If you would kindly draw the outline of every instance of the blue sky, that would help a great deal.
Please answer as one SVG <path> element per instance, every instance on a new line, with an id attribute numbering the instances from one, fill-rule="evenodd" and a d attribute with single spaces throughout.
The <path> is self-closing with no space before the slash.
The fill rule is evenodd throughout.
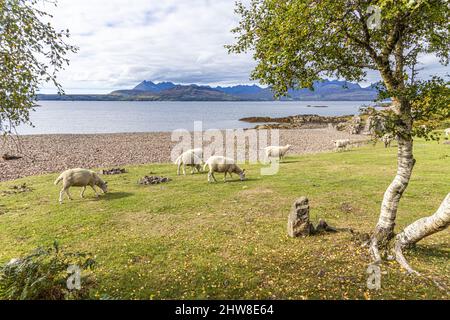
<path id="1" fill-rule="evenodd" d="M 58 0 L 58 7 L 46 4 L 44 9 L 54 15 L 53 23 L 56 28 L 61 29 L 69 28 L 72 34 L 71 43 L 80 47 L 79 53 L 70 56 L 71 64 L 61 73 L 59 78 L 67 93 L 106 93 L 116 89 L 131 88 L 142 80 L 163 81 L 172 81 L 178 83 L 193 83 L 215 85 L 250 84 L 249 75 L 255 64 L 250 55 L 229 55 L 223 45 L 233 43 L 233 35 L 229 32 L 238 23 L 238 17 L 234 13 L 235 0 Z M 450 70 L 439 65 L 434 57 L 423 57 L 424 77 L 434 73 L 445 74 Z M 377 77 L 372 73 L 363 85 L 376 81 Z M 51 93 L 55 91 L 49 84 L 43 88 L 42 92 Z"/>

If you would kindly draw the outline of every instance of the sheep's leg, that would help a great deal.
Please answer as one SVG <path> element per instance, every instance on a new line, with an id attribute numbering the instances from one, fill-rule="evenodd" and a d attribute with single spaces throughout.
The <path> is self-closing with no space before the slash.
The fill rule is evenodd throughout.
<path id="1" fill-rule="evenodd" d="M 217 182 L 217 179 L 215 177 L 213 172 L 210 172 L 210 176 L 213 178 L 214 182 Z"/>
<path id="2" fill-rule="evenodd" d="M 70 194 L 69 189 L 70 188 L 66 188 L 65 191 L 68 196 L 69 199 L 72 200 L 73 200 L 73 199 Z"/>
<path id="3" fill-rule="evenodd" d="M 65 194 L 65 188 L 63 187 L 60 192 L 59 203 L 62 204 L 63 202 L 64 192 Z"/>
<path id="4" fill-rule="evenodd" d="M 99 198 L 99 195 L 94 185 L 91 185 L 91 187 L 94 191 L 96 195 L 96 198 Z"/>
<path id="5" fill-rule="evenodd" d="M 227 182 L 227 172 L 225 172 L 224 177 L 224 182 Z"/>
<path id="6" fill-rule="evenodd" d="M 183 162 L 183 175 L 186 176 L 186 166 Z"/>
<path id="7" fill-rule="evenodd" d="M 178 177 L 180 174 L 181 162 L 178 163 L 177 172 Z"/>
<path id="8" fill-rule="evenodd" d="M 80 195 L 83 200 L 84 198 L 84 194 L 86 190 L 86 187 L 83 187 Z"/>

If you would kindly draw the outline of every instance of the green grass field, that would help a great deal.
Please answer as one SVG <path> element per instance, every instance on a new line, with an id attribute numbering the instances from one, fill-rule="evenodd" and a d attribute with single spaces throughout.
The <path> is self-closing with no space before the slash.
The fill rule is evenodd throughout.
<path id="1" fill-rule="evenodd" d="M 336 227 L 350 227 L 359 232 L 370 232 L 376 223 L 383 194 L 396 170 L 396 148 L 366 146 L 346 152 L 289 157 L 281 165 L 279 174 L 272 176 L 260 176 L 260 166 L 246 165 L 249 180 L 242 182 L 236 180 L 226 183 L 208 184 L 206 173 L 176 177 L 176 166 L 153 164 L 127 167 L 129 174 L 106 177 L 111 192 L 96 200 L 91 189 L 86 192 L 87 199 L 80 199 L 76 188 L 71 189 L 74 201 L 66 200 L 62 206 L 58 204 L 59 187 L 52 185 L 58 174 L 27 178 L 0 184 L 0 192 L 24 182 L 33 188 L 32 192 L 13 195 L 0 196 L 0 263 L 25 254 L 39 246 L 50 246 L 55 239 L 68 251 L 90 252 L 96 256 L 97 268 L 93 271 L 98 285 L 91 298 L 98 298 L 105 294 L 113 298 L 150 299 L 311 299 L 446 299 L 450 298 L 429 280 L 407 275 L 394 261 L 382 265 L 382 290 L 374 291 L 366 289 L 367 269 L 370 259 L 366 249 L 348 233 L 330 234 L 299 239 L 288 238 L 286 234 L 287 215 L 294 200 L 303 195 L 309 197 L 312 209 L 311 218 L 316 223 L 320 217 Z M 416 165 L 412 180 L 399 209 L 397 231 L 420 217 L 432 214 L 450 190 L 450 146 L 431 142 L 418 141 L 415 145 Z M 427 275 L 435 277 L 448 287 L 450 283 L 450 234 L 447 229 L 424 240 L 406 255 L 413 267 Z M 138 179 L 150 173 L 174 178 L 171 183 L 153 186 L 137 185 Z"/>

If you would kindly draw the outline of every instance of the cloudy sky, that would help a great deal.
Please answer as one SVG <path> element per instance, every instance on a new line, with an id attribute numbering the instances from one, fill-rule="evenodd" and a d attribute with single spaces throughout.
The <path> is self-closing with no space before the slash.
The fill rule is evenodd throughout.
<path id="1" fill-rule="evenodd" d="M 250 55 L 229 55 L 223 45 L 233 43 L 233 35 L 229 32 L 238 23 L 238 17 L 234 13 L 234 0 L 63 0 L 59 0 L 56 8 L 49 4 L 45 4 L 45 10 L 54 14 L 53 24 L 57 29 L 69 28 L 72 34 L 71 42 L 79 47 L 80 51 L 71 57 L 71 64 L 60 75 L 60 79 L 67 93 L 106 93 L 116 89 L 132 88 L 142 80 L 163 81 L 172 81 L 176 83 L 193 83 L 215 85 L 230 85 L 244 83 L 250 83 L 249 74 L 254 65 Z M 435 72 L 446 73 L 432 57 L 424 57 L 426 75 Z M 55 91 L 51 86 L 45 86 L 41 92 L 50 93 Z M 377 80 L 372 75 L 365 84 Z"/>

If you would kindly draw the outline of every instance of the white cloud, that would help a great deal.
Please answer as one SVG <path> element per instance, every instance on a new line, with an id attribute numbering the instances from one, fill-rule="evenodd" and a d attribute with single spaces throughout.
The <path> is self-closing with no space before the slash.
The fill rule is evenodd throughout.
<path id="1" fill-rule="evenodd" d="M 72 35 L 70 42 L 80 47 L 80 51 L 71 57 L 71 64 L 61 73 L 59 78 L 68 93 L 87 92 L 108 92 L 114 89 L 132 87 L 144 79 L 158 81 L 168 80 L 183 83 L 196 82 L 206 84 L 249 83 L 249 73 L 254 65 L 250 55 L 229 55 L 223 45 L 233 43 L 233 36 L 230 32 L 239 19 L 234 15 L 234 1 L 226 0 L 194 0 L 184 1 L 166 0 L 162 1 L 150 0 L 133 0 L 129 1 L 117 0 L 59 0 L 57 8 L 46 4 L 46 10 L 54 15 L 53 23 L 56 28 L 69 28 Z M 43 88 L 45 92 L 54 90 L 49 87 Z"/>
<path id="2" fill-rule="evenodd" d="M 71 56 L 71 64 L 61 73 L 59 78 L 68 93 L 83 93 L 92 92 L 105 93 L 116 89 L 131 88 L 142 80 L 165 81 L 173 81 L 178 83 L 221 84 L 249 83 L 249 74 L 255 64 L 250 55 L 229 55 L 223 45 L 235 42 L 230 30 L 238 23 L 238 18 L 234 13 L 234 0 L 228 0 L 59 0 L 57 8 L 47 3 L 45 9 L 54 15 L 53 23 L 57 29 L 69 28 L 72 34 L 71 42 L 80 47 L 79 53 Z M 42 92 L 51 92 L 55 90 L 49 86 L 44 88 Z M 435 61 L 431 60 L 426 63 L 433 69 Z"/>

